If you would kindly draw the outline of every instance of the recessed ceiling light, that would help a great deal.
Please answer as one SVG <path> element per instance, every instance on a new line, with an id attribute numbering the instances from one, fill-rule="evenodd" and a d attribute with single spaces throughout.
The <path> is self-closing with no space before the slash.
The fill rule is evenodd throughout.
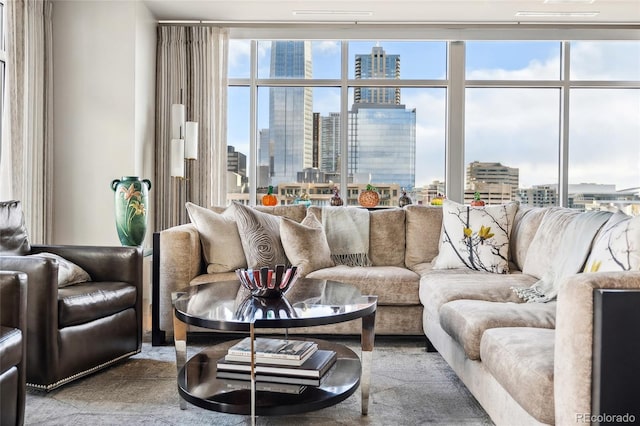
<path id="1" fill-rule="evenodd" d="M 373 16 L 373 11 L 360 11 L 338 10 L 292 10 L 293 15 L 339 15 L 362 16 Z"/>
<path id="2" fill-rule="evenodd" d="M 599 15 L 600 11 L 587 11 L 583 12 L 575 11 L 564 12 L 542 11 L 520 11 L 515 14 L 515 16 L 520 17 L 594 17 Z"/>
<path id="3" fill-rule="evenodd" d="M 592 4 L 596 1 L 594 0 L 544 0 L 545 5 L 546 4 Z"/>

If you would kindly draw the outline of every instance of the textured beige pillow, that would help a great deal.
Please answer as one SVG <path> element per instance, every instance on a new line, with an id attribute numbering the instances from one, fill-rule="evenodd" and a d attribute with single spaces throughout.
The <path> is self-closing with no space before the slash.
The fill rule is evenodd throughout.
<path id="1" fill-rule="evenodd" d="M 320 269 L 331 267 L 335 265 L 331 257 L 331 253 L 322 224 L 313 213 L 309 212 L 302 222 L 298 223 L 291 219 L 283 218 L 280 223 L 280 233 L 282 242 L 286 255 L 293 266 L 297 266 L 301 277 Z"/>
<path id="2" fill-rule="evenodd" d="M 640 270 L 640 216 L 629 216 L 621 212 L 616 212 L 603 227 L 600 233 L 595 240 L 594 245 L 586 264 L 585 272 L 612 271 L 636 271 Z"/>
<path id="3" fill-rule="evenodd" d="M 515 215 L 519 204 L 514 202 L 502 205 L 483 207 L 473 207 L 464 205 L 445 199 L 443 203 L 443 219 L 440 251 L 434 262 L 434 269 L 449 269 L 463 267 L 475 270 L 497 273 L 509 273 L 509 241 Z"/>
<path id="4" fill-rule="evenodd" d="M 249 268 L 273 267 L 278 264 L 287 264 L 289 263 L 283 248 L 280 236 L 280 222 L 283 218 L 266 213 L 261 212 L 250 207 L 234 202 L 231 207 L 234 214 L 247 264 Z"/>
<path id="5" fill-rule="evenodd" d="M 569 225 L 581 211 L 565 208 L 553 207 L 548 209 L 541 222 L 528 248 L 525 260 L 522 266 L 522 272 L 540 279 L 547 273 L 550 266 L 556 262 L 564 254 L 558 253 L 559 243 L 564 237 Z"/>
<path id="6" fill-rule="evenodd" d="M 240 268 L 246 267 L 246 259 L 235 219 L 233 209 L 227 208 L 221 214 L 187 201 L 186 206 L 190 219 L 198 231 L 203 249 L 203 255 L 207 265 L 207 273 L 213 273 L 228 272 Z"/>
<path id="7" fill-rule="evenodd" d="M 47 252 L 41 252 L 29 256 L 50 258 L 55 259 L 58 263 L 58 287 L 61 288 L 84 282 L 92 281 L 90 275 L 82 268 L 76 264 L 56 254 Z"/>

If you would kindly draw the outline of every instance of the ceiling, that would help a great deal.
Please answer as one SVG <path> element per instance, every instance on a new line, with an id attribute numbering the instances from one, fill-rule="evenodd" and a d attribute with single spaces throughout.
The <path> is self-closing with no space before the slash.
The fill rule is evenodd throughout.
<path id="1" fill-rule="evenodd" d="M 231 23 L 306 23 L 310 22 L 373 23 L 405 23 L 504 24 L 527 23 L 582 24 L 627 24 L 640 25 L 640 0 L 359 0 L 337 1 L 297 0 L 293 1 L 243 0 L 143 0 L 159 21 L 183 20 L 208 21 Z M 536 16 L 517 16 L 519 12 L 544 13 Z M 545 15 L 550 12 L 559 14 L 554 16 Z"/>

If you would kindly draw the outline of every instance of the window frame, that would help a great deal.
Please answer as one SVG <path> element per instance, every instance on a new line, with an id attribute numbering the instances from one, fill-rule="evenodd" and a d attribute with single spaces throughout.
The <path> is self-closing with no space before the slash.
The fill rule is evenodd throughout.
<path id="1" fill-rule="evenodd" d="M 637 28 L 621 26 L 596 26 L 580 25 L 552 27 L 541 25 L 493 27 L 489 25 L 481 26 L 450 26 L 446 27 L 409 25 L 400 26 L 360 25 L 346 28 L 329 25 L 308 25 L 303 26 L 259 27 L 242 26 L 230 29 L 230 39 L 249 39 L 251 43 L 250 78 L 228 78 L 228 86 L 248 86 L 250 90 L 250 149 L 249 174 L 250 204 L 256 201 L 256 180 L 258 140 L 257 117 L 257 90 L 260 86 L 283 87 L 328 87 L 339 88 L 341 92 L 340 112 L 341 128 L 346 129 L 348 125 L 348 89 L 360 87 L 441 88 L 446 90 L 447 113 L 445 134 L 445 189 L 448 198 L 460 202 L 464 201 L 465 179 L 465 92 L 467 88 L 551 88 L 560 90 L 560 135 L 558 143 L 558 202 L 560 206 L 568 206 L 568 186 L 570 110 L 570 97 L 572 88 L 640 89 L 640 81 L 613 81 L 570 80 L 570 54 L 571 42 L 582 41 L 640 41 L 640 32 Z M 441 80 L 402 79 L 397 80 L 375 79 L 357 80 L 348 78 L 349 53 L 348 43 L 357 40 L 414 41 L 443 41 L 447 43 L 447 76 Z M 560 45 L 561 72 L 558 80 L 467 80 L 465 68 L 466 52 L 466 41 L 557 41 Z M 257 40 L 327 40 L 329 33 L 331 40 L 339 40 L 341 44 L 341 79 L 258 79 Z M 347 158 L 348 132 L 341 132 L 341 157 Z M 341 161 L 341 188 L 346 188 L 348 161 Z"/>

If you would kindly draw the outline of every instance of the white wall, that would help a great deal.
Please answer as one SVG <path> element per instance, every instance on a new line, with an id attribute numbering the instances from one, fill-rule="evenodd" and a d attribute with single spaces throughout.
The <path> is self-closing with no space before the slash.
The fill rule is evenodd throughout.
<path id="1" fill-rule="evenodd" d="M 134 1 L 62 1 L 54 1 L 53 20 L 54 103 L 54 215 L 53 244 L 119 245 L 114 220 L 114 193 L 110 187 L 111 180 L 125 176 L 134 175 L 153 180 L 154 161 L 153 156 L 154 130 L 156 21 L 144 5 Z M 150 245 L 151 237 L 148 231 L 146 246 Z"/>

